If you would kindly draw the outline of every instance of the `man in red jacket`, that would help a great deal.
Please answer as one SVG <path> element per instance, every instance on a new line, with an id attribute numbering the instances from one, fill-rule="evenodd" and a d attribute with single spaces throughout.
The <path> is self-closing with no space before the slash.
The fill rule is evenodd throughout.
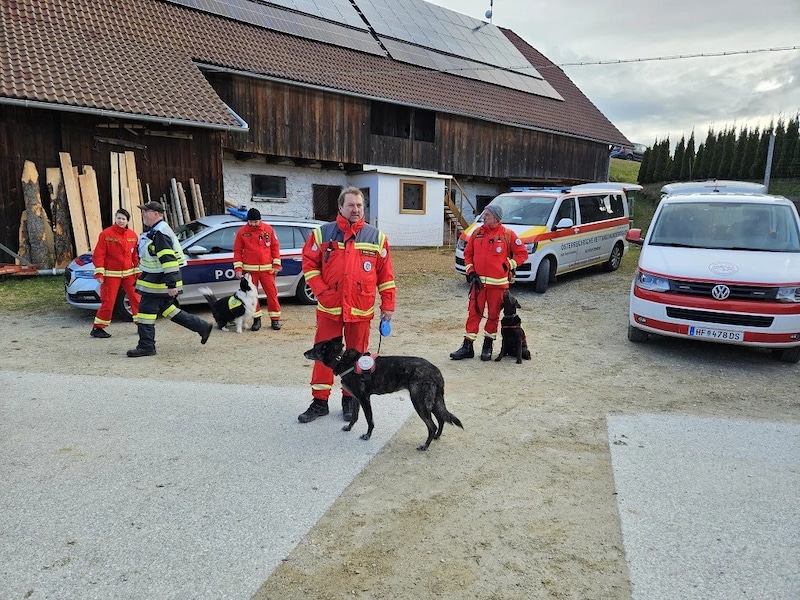
<path id="1" fill-rule="evenodd" d="M 510 282 L 509 275 L 529 257 L 526 247 L 512 230 L 504 227 L 501 222 L 503 214 L 502 207 L 490 203 L 483 212 L 483 224 L 475 229 L 469 239 L 464 254 L 467 280 L 470 284 L 468 314 L 462 346 L 450 354 L 451 359 L 458 360 L 474 357 L 473 342 L 477 337 L 484 309 L 487 313 L 484 327 L 484 340 L 480 358 L 483 362 L 491 360 L 493 342 L 497 334 L 504 290 L 508 289 Z"/>
<path id="2" fill-rule="evenodd" d="M 382 232 L 364 221 L 364 195 L 358 188 L 348 187 L 342 191 L 338 199 L 339 214 L 334 222 L 327 223 L 316 229 L 306 242 L 303 251 L 303 271 L 307 283 L 317 298 L 315 343 L 343 336 L 346 348 L 353 348 L 363 353 L 369 346 L 370 323 L 373 318 L 376 292 L 381 296 L 380 318 L 390 322 L 395 306 L 396 290 L 388 241 Z M 308 409 L 297 418 L 302 424 L 329 413 L 328 400 L 334 381 L 333 371 L 317 360 L 313 368 L 311 380 L 312 402 Z M 357 401 L 343 390 L 342 402 L 344 420 L 349 421 Z"/>
<path id="3" fill-rule="evenodd" d="M 278 299 L 275 279 L 277 274 L 281 269 L 280 246 L 278 238 L 270 225 L 261 221 L 261 215 L 259 209 L 251 208 L 247 214 L 247 224 L 238 230 L 234 243 L 234 266 L 236 277 L 241 280 L 244 272 L 249 273 L 256 288 L 260 282 L 266 296 L 268 313 L 273 330 L 280 330 L 281 307 Z M 262 312 L 258 300 L 251 330 L 258 331 L 261 327 Z"/>
<path id="4" fill-rule="evenodd" d="M 130 215 L 125 209 L 118 209 L 115 214 L 115 223 L 100 233 L 97 243 L 93 251 L 94 277 L 100 284 L 101 305 L 96 314 L 90 336 L 94 338 L 108 338 L 112 336 L 105 329 L 111 322 L 113 311 L 121 285 L 128 297 L 134 321 L 136 321 L 140 298 L 135 288 L 138 271 L 139 257 L 137 247 L 138 235 L 128 227 Z"/>

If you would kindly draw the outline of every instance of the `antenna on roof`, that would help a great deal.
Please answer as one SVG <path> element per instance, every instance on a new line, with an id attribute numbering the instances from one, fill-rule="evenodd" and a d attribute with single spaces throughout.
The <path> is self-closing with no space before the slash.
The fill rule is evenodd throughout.
<path id="1" fill-rule="evenodd" d="M 490 24 L 492 21 L 493 12 L 492 10 L 493 4 L 493 0 L 490 0 L 490 8 L 485 12 L 485 16 L 489 21 Z"/>

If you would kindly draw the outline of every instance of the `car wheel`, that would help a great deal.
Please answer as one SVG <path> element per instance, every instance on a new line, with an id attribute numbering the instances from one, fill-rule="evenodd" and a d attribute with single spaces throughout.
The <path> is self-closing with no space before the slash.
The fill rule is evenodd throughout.
<path id="1" fill-rule="evenodd" d="M 628 326 L 627 335 L 629 341 L 636 343 L 643 343 L 648 341 L 649 336 L 648 332 L 644 331 L 633 326 L 629 324 Z"/>
<path id="2" fill-rule="evenodd" d="M 796 363 L 800 362 L 800 346 L 795 347 L 782 349 L 776 349 L 772 350 L 773 356 L 781 362 Z"/>
<path id="3" fill-rule="evenodd" d="M 551 263 L 549 258 L 544 258 L 539 264 L 536 275 L 534 289 L 538 293 L 545 293 L 548 287 L 550 281 Z"/>
<path id="4" fill-rule="evenodd" d="M 112 314 L 114 319 L 121 321 L 131 322 L 133 320 L 130 302 L 124 290 L 120 289 L 118 293 Z"/>
<path id="5" fill-rule="evenodd" d="M 296 297 L 301 304 L 308 305 L 312 305 L 318 303 L 315 296 L 311 289 L 307 284 L 304 277 L 299 281 L 296 292 Z"/>
<path id="6" fill-rule="evenodd" d="M 618 242 L 618 243 L 614 245 L 609 258 L 602 266 L 605 271 L 610 272 L 616 271 L 620 266 L 623 255 L 623 249 L 622 244 Z"/>

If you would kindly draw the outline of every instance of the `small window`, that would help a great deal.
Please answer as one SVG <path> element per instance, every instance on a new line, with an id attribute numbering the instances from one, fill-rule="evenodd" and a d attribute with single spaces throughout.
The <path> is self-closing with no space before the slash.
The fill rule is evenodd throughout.
<path id="1" fill-rule="evenodd" d="M 400 180 L 400 213 L 415 213 L 424 214 L 426 210 L 426 182 L 422 181 Z"/>
<path id="2" fill-rule="evenodd" d="M 286 198 L 286 177 L 260 175 L 251 175 L 252 189 L 252 194 L 254 198 Z"/>

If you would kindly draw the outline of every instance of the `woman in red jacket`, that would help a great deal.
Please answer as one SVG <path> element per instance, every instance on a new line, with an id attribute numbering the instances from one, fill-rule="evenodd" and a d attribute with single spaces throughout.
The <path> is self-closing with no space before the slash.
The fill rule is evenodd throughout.
<path id="1" fill-rule="evenodd" d="M 138 235 L 127 227 L 130 215 L 125 209 L 118 209 L 115 214 L 115 223 L 101 232 L 93 252 L 94 276 L 100 283 L 101 305 L 96 314 L 90 336 L 94 338 L 108 338 L 112 336 L 104 329 L 110 324 L 119 289 L 121 285 L 129 299 L 131 310 L 135 322 L 138 311 L 140 297 L 135 290 L 135 285 L 138 274 L 139 255 L 137 249 Z"/>

